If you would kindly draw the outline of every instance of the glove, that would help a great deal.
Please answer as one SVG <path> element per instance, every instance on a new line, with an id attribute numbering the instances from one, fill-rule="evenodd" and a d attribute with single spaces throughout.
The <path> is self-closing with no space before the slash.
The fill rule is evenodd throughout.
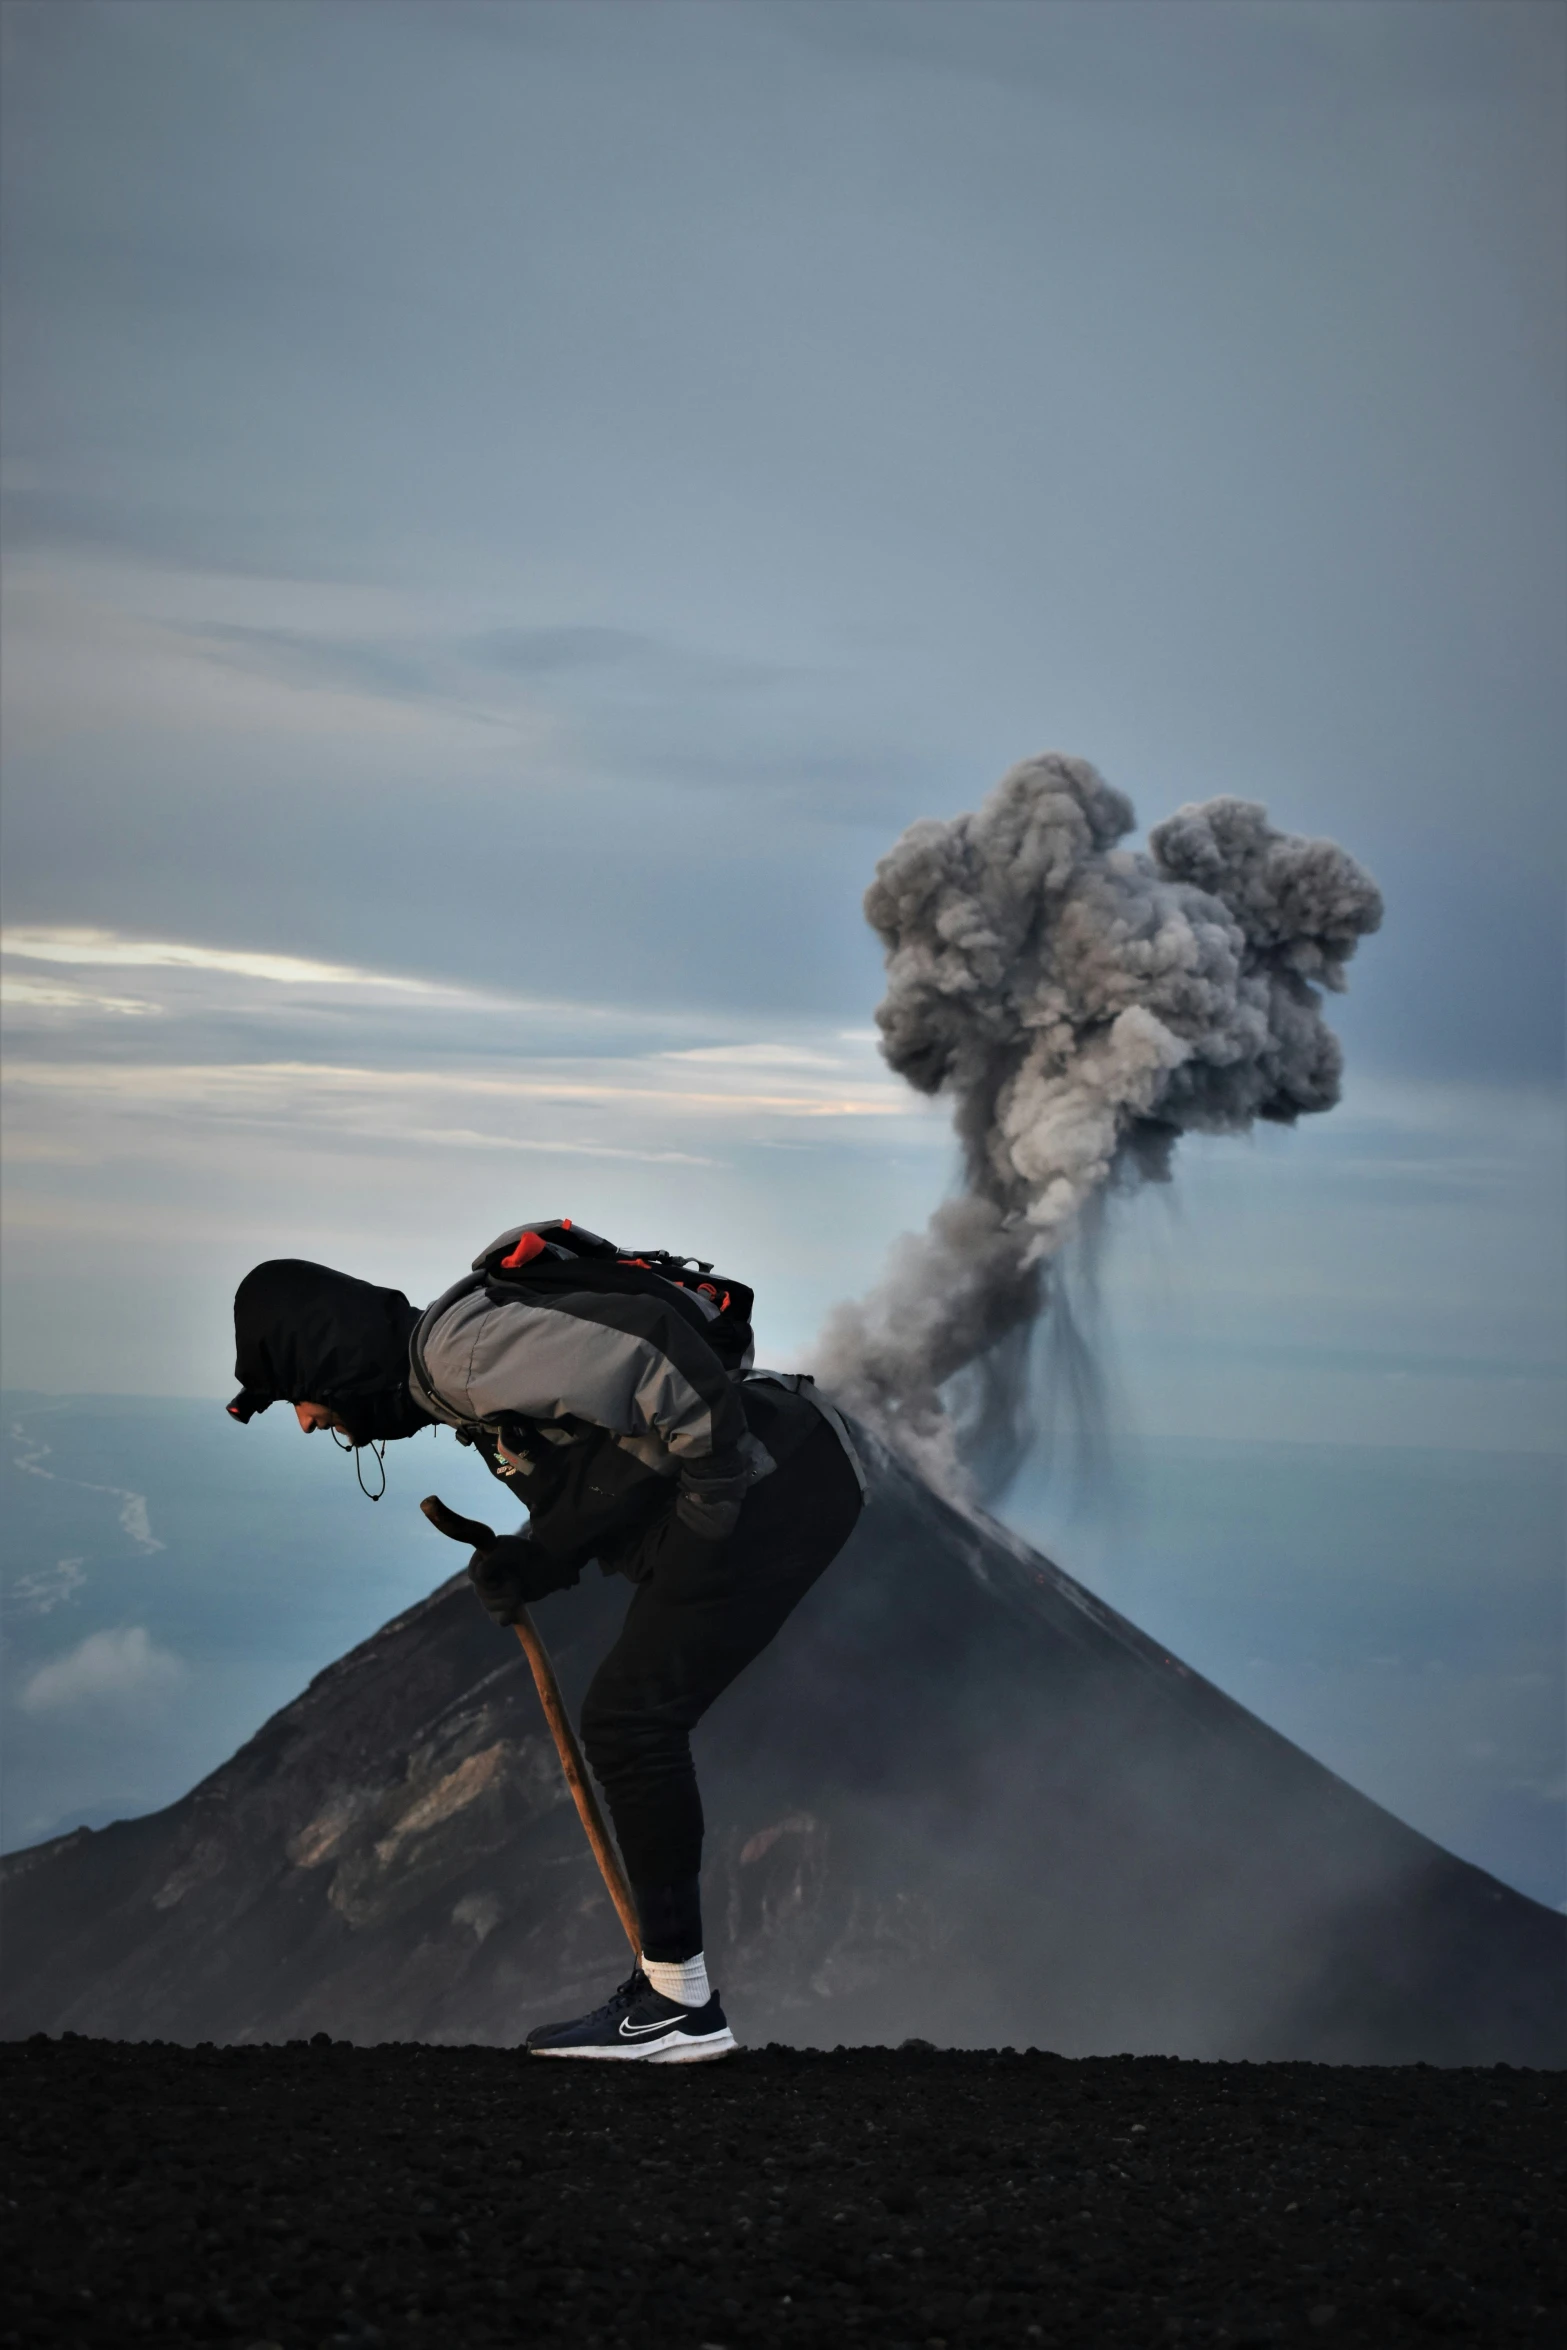
<path id="1" fill-rule="evenodd" d="M 473 1552 L 468 1567 L 469 1577 L 486 1612 L 500 1625 L 514 1625 L 526 1604 L 575 1583 L 581 1570 L 554 1559 L 526 1531 L 500 1537 L 491 1549 Z"/>

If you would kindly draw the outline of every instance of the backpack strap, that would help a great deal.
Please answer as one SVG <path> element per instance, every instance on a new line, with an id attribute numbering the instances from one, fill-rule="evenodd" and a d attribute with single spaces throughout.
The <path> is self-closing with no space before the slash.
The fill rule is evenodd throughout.
<path id="1" fill-rule="evenodd" d="M 411 1388 L 415 1401 L 462 1436 L 478 1424 L 449 1404 L 430 1379 L 424 1355 L 424 1337 L 446 1311 L 463 1297 L 483 1286 L 483 1274 L 471 1272 L 452 1286 L 421 1314 L 410 1336 L 409 1345 Z"/>

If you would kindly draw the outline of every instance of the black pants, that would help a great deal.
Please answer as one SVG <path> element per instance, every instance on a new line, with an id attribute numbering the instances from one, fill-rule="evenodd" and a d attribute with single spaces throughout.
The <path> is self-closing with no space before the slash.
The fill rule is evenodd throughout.
<path id="1" fill-rule="evenodd" d="M 847 1541 L 862 1507 L 858 1481 L 832 1428 L 823 1421 L 797 1452 L 750 1491 L 730 1540 L 704 1566 L 661 1567 L 636 1591 L 617 1642 L 599 1668 L 584 1699 L 581 1724 L 585 1752 L 605 1792 L 639 1914 L 645 1955 L 670 1961 L 694 1956 L 703 1946 L 699 1894 L 703 1817 L 688 1733 L 721 1693 L 770 1642 L 787 1617 Z"/>

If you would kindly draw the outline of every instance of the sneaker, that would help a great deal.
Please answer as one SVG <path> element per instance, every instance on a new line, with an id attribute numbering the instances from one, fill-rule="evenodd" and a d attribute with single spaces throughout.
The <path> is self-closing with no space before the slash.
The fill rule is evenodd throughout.
<path id="1" fill-rule="evenodd" d="M 537 2027 L 526 2036 L 526 2052 L 539 2056 L 676 2063 L 710 2060 L 732 2053 L 738 2047 L 714 1992 L 700 2010 L 682 2006 L 656 1992 L 638 1968 L 604 2005 L 576 2021 Z"/>

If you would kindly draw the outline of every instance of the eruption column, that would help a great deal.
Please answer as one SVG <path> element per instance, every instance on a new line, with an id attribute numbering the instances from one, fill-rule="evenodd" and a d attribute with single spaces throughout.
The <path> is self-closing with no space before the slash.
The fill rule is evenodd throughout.
<path id="1" fill-rule="evenodd" d="M 1322 1017 L 1320 988 L 1342 991 L 1348 957 L 1381 920 L 1382 898 L 1366 872 L 1335 843 L 1278 833 L 1258 805 L 1226 796 L 1182 809 L 1151 832 L 1147 854 L 1118 845 L 1136 822 L 1131 804 L 1085 761 L 1051 752 L 1012 769 L 976 813 L 913 823 L 879 865 L 864 907 L 886 953 L 887 993 L 876 1014 L 885 1059 L 921 1092 L 952 1096 L 964 1190 L 937 1209 L 924 1233 L 898 1242 L 880 1287 L 831 1315 L 819 1354 L 823 1383 L 948 1492 L 969 1491 L 975 1447 L 994 1446 L 1022 1412 L 1030 1333 L 1049 1302 L 1051 1260 L 1107 1185 L 1167 1176 L 1174 1143 L 1184 1131 L 1244 1133 L 1258 1117 L 1283 1122 L 1331 1108 L 1340 1096 L 1341 1049 Z M 967 1373 L 971 1411 L 960 1429 L 948 1384 Z"/>

